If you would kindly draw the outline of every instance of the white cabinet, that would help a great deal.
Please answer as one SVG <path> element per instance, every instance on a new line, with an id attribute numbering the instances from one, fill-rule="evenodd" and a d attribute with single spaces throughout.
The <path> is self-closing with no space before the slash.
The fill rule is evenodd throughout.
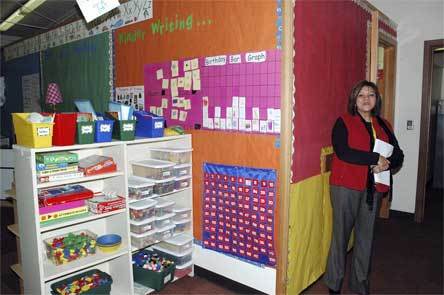
<path id="1" fill-rule="evenodd" d="M 104 143 L 35 149 L 18 146 L 14 146 L 16 160 L 15 164 L 18 218 L 20 225 L 21 249 L 24 289 L 24 293 L 35 294 L 49 294 L 51 284 L 76 274 L 95 268 L 99 269 L 111 275 L 113 279 L 112 294 L 134 294 L 134 287 L 132 271 L 132 251 L 138 250 L 131 246 L 129 218 L 128 183 L 128 176 L 132 174 L 131 162 L 151 158 L 150 148 L 168 147 L 179 148 L 191 148 L 191 135 L 141 139 L 126 142 L 116 141 Z M 126 198 L 126 208 L 102 214 L 89 213 L 85 216 L 47 225 L 40 225 L 39 217 L 38 190 L 44 188 L 74 183 L 78 183 L 93 191 L 114 192 Z M 78 153 L 80 159 L 93 155 L 100 155 L 111 156 L 117 164 L 117 172 L 46 183 L 38 183 L 36 175 L 36 154 L 57 151 L 66 151 Z M 62 265 L 56 265 L 47 259 L 43 240 L 56 236 L 62 235 L 80 230 L 88 230 L 98 235 L 113 233 L 122 236 L 122 244 L 118 251 L 109 253 L 103 253 L 97 249 L 96 253 Z M 187 188 L 175 190 L 167 194 L 154 196 L 168 200 L 174 200 L 177 206 L 192 208 L 192 185 Z M 192 224 L 189 233 L 192 237 Z"/>
<path id="2" fill-rule="evenodd" d="M 127 165 L 125 145 L 120 142 L 112 142 L 97 144 L 33 149 L 15 146 L 16 158 L 16 184 L 18 217 L 20 225 L 21 251 L 24 289 L 24 293 L 35 294 L 49 294 L 51 284 L 73 275 L 93 268 L 97 268 L 110 274 L 113 279 L 112 294 L 133 294 L 131 256 L 131 250 L 129 238 L 128 212 L 127 208 L 103 214 L 96 214 L 90 213 L 85 216 L 47 225 L 41 227 L 39 219 L 38 189 L 74 183 L 78 183 L 95 192 L 100 191 L 112 191 L 122 196 L 127 196 Z M 80 159 L 90 155 L 100 155 L 111 156 L 117 164 L 117 172 L 54 182 L 37 184 L 35 163 L 36 154 L 44 152 L 54 152 L 56 151 L 67 151 L 77 153 Z M 122 244 L 118 251 L 105 253 L 97 249 L 96 253 L 62 265 L 56 265 L 47 258 L 44 240 L 52 237 L 74 232 L 79 230 L 88 230 L 98 235 L 113 233 L 122 236 Z"/>

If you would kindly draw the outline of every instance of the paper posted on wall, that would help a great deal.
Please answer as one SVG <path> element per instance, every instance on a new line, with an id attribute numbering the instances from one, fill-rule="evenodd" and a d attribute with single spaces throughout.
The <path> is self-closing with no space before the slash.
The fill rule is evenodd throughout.
<path id="1" fill-rule="evenodd" d="M 382 156 L 386 158 L 390 157 L 392 155 L 394 146 L 392 145 L 376 138 L 373 151 L 378 153 Z M 387 170 L 382 172 L 374 174 L 375 183 L 379 183 L 390 186 L 390 172 L 391 171 Z"/>

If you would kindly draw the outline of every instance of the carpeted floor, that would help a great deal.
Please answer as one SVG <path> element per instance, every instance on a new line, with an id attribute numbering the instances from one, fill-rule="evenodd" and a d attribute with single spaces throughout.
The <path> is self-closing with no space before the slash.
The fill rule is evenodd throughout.
<path id="1" fill-rule="evenodd" d="M 443 294 L 443 190 L 433 190 L 428 193 L 426 202 L 425 217 L 423 224 L 418 224 L 413 221 L 413 215 L 392 211 L 390 219 L 377 219 L 372 270 L 370 281 L 371 294 Z M 254 290 L 204 270 L 196 267 L 194 278 L 187 277 L 166 286 L 159 294 L 260 294 Z M 1 206 L 1 294 L 17 294 L 19 289 L 18 279 L 8 267 L 16 262 L 17 256 L 15 249 L 14 236 L 6 230 L 6 226 L 12 223 L 13 209 L 7 206 Z M 327 290 L 320 279 L 305 290 L 303 294 L 327 294 Z M 346 276 L 343 292 L 345 294 L 349 293 Z"/>

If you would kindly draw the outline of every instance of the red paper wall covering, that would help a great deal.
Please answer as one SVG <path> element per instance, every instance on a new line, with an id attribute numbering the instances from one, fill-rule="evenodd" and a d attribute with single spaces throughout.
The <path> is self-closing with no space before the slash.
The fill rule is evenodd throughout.
<path id="1" fill-rule="evenodd" d="M 352 1 L 321 1 L 299 0 L 295 2 L 295 56 L 294 60 L 295 90 L 295 100 L 293 126 L 294 146 L 292 170 L 292 182 L 297 182 L 312 176 L 320 174 L 320 152 L 322 147 L 331 145 L 331 130 L 335 120 L 338 116 L 346 111 L 347 96 L 353 85 L 358 81 L 366 78 L 367 36 L 367 24 L 371 19 L 371 15 Z"/>

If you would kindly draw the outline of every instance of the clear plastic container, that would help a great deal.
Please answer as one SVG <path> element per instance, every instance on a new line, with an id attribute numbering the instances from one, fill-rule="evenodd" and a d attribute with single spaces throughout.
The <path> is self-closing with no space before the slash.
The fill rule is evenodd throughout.
<path id="1" fill-rule="evenodd" d="M 155 218 L 153 217 L 147 219 L 139 221 L 130 220 L 130 231 L 133 233 L 138 234 L 142 234 L 150 231 L 154 229 L 154 224 Z"/>
<path id="2" fill-rule="evenodd" d="M 46 248 L 46 257 L 56 265 L 66 264 L 67 263 L 92 254 L 96 254 L 96 243 L 97 235 L 89 230 L 82 230 L 74 232 L 56 236 L 43 240 Z M 66 250 L 75 254 L 72 255 L 65 255 Z M 72 243 L 68 242 L 65 238 L 69 237 Z"/>
<path id="3" fill-rule="evenodd" d="M 191 259 L 190 261 L 181 265 L 176 265 L 175 274 L 174 272 L 175 278 L 179 279 L 184 277 L 189 274 L 193 271 L 193 262 Z"/>
<path id="4" fill-rule="evenodd" d="M 173 221 L 176 221 L 184 219 L 189 219 L 193 216 L 191 215 L 192 213 L 191 208 L 187 207 L 175 207 L 177 208 L 173 208 L 172 212 L 176 214 L 175 215 L 173 218 Z"/>
<path id="5" fill-rule="evenodd" d="M 173 175 L 177 177 L 190 176 L 191 176 L 191 165 L 190 163 L 186 163 L 184 164 L 180 164 L 173 167 Z"/>
<path id="6" fill-rule="evenodd" d="M 175 224 L 174 234 L 182 233 L 185 232 L 189 232 L 191 228 L 191 219 L 184 219 L 180 220 L 176 220 L 172 222 Z"/>
<path id="7" fill-rule="evenodd" d="M 173 213 L 173 207 L 175 204 L 175 202 L 171 200 L 167 200 L 160 198 L 157 199 L 157 203 L 155 206 L 155 215 L 156 217 L 160 217 L 165 215 L 168 214 Z"/>
<path id="8" fill-rule="evenodd" d="M 191 176 L 184 176 L 182 177 L 177 177 L 175 181 L 175 189 L 177 190 L 186 188 L 190 187 L 191 181 Z"/>
<path id="9" fill-rule="evenodd" d="M 177 178 L 173 177 L 172 178 L 164 179 L 163 180 L 149 179 L 155 183 L 154 186 L 154 193 L 158 195 L 162 195 L 174 191 L 176 181 L 174 180 Z"/>
<path id="10" fill-rule="evenodd" d="M 130 204 L 129 206 L 130 210 L 130 219 L 136 221 L 142 221 L 150 218 L 154 216 L 154 209 L 158 201 L 150 199 L 146 199 L 144 200 L 138 201 Z"/>
<path id="11" fill-rule="evenodd" d="M 128 179 L 128 187 L 129 199 L 134 200 L 139 200 L 150 197 L 153 194 L 154 182 L 150 181 L 145 178 L 137 176 L 130 176 Z"/>
<path id="12" fill-rule="evenodd" d="M 170 213 L 157 217 L 155 217 L 154 224 L 155 228 L 162 228 L 169 225 L 173 224 L 172 219 L 172 218 L 175 214 L 174 213 Z"/>
<path id="13" fill-rule="evenodd" d="M 190 250 L 193 246 L 193 237 L 189 235 L 185 234 L 181 234 L 161 242 L 158 245 L 164 249 L 177 253 L 181 254 L 185 253 Z"/>
<path id="14" fill-rule="evenodd" d="M 138 234 L 130 233 L 131 237 L 131 245 L 139 249 L 147 247 L 157 242 L 156 237 L 158 232 L 154 229 L 150 231 L 142 234 Z"/>
<path id="15" fill-rule="evenodd" d="M 180 253 L 174 251 L 168 250 L 162 247 L 158 244 L 157 244 L 153 246 L 154 251 L 158 253 L 159 255 L 171 260 L 173 260 L 176 264 L 177 265 L 181 265 L 187 263 L 192 260 L 192 254 L 193 250 L 192 248 L 187 251 Z"/>
<path id="16" fill-rule="evenodd" d="M 173 168 L 175 163 L 164 161 L 152 159 L 142 160 L 144 161 L 133 162 L 132 164 L 133 174 L 137 176 L 143 177 L 160 180 L 161 179 L 171 178 L 173 175 Z"/>
<path id="17" fill-rule="evenodd" d="M 169 224 L 171 225 L 165 226 L 166 227 L 156 229 L 156 240 L 161 241 L 168 239 L 172 237 L 174 233 L 174 229 L 175 225 L 173 224 Z"/>
<path id="18" fill-rule="evenodd" d="M 191 162 L 191 157 L 192 149 L 174 148 L 152 148 L 150 149 L 152 158 L 161 160 L 170 161 L 178 164 L 189 163 Z"/>

